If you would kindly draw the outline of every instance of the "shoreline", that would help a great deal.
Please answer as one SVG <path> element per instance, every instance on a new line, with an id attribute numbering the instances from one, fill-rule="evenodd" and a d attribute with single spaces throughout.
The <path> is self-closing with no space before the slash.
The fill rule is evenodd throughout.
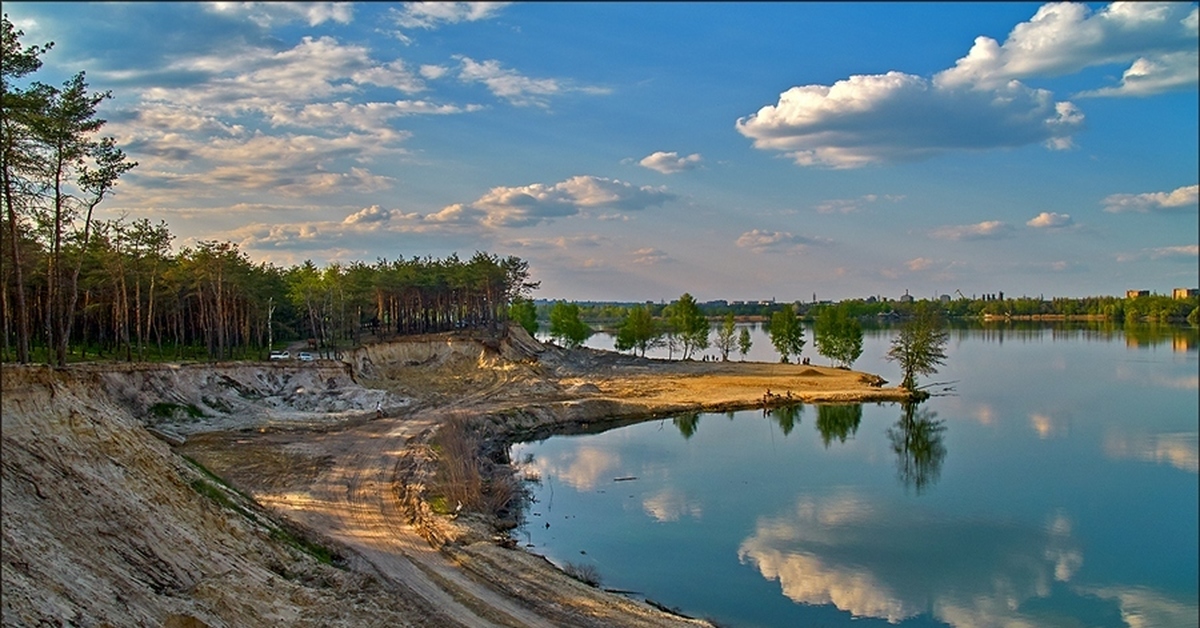
<path id="1" fill-rule="evenodd" d="M 166 620 L 165 610 L 212 625 L 243 625 L 266 607 L 300 617 L 314 613 L 327 618 L 387 617 L 409 626 L 712 626 L 711 622 L 674 615 L 653 603 L 580 583 L 538 554 L 516 546 L 506 532 L 511 522 L 480 514 L 440 515 L 431 507 L 438 471 L 434 438 L 455 416 L 468 419 L 481 438 L 475 454 L 480 465 L 508 467 L 507 444 L 543 434 L 604 429 L 681 413 L 751 409 L 796 403 L 903 402 L 910 394 L 869 374 L 823 366 L 750 362 L 684 362 L 639 358 L 614 352 L 543 345 L 516 328 L 493 339 L 443 333 L 360 347 L 338 362 L 285 365 L 267 363 L 4 366 L 5 453 L 43 452 L 5 470 L 6 488 L 23 489 L 20 516 L 5 517 L 7 531 L 76 549 L 60 556 L 24 555 L 23 560 L 39 563 L 44 584 L 21 590 L 20 604 L 48 618 L 67 611 L 37 594 L 50 585 L 72 590 L 76 565 L 133 543 L 212 583 L 256 573 L 230 589 L 205 585 L 165 602 L 145 585 L 146 577 L 96 570 L 96 581 L 136 603 L 136 607 L 107 606 L 106 597 L 80 596 L 69 613 L 112 618 L 115 624 L 137 623 L 129 613 Z M 41 469 L 65 447 L 78 452 L 53 463 L 79 477 L 108 478 L 89 487 L 102 503 L 129 504 L 118 518 L 79 519 L 80 531 L 95 525 L 126 531 L 117 537 L 29 525 L 76 506 L 32 485 L 7 481 L 19 477 L 57 477 L 61 472 Z M 271 558 L 289 550 L 260 531 L 274 519 L 339 558 L 338 565 L 324 565 L 299 555 Z M 195 494 L 198 483 L 227 482 L 235 508 L 216 506 Z M 357 594 L 343 601 L 324 581 L 352 591 L 392 591 L 366 607 Z M 182 528 L 196 542 L 185 554 L 158 540 L 175 538 Z M 93 442 L 94 430 L 78 428 L 81 418 L 115 435 Z M 135 514 L 146 503 L 163 505 L 151 522 Z M 267 585 L 270 572 L 284 577 L 289 594 Z M 125 479 L 131 469 L 146 469 L 135 483 Z M 255 600 L 252 606 L 229 604 L 247 595 Z M 241 564 L 236 571 L 221 570 L 221 564 Z"/>

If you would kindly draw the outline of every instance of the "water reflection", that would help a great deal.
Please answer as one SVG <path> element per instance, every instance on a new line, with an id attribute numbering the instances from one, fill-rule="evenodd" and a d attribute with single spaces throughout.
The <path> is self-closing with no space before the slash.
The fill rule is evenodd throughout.
<path id="1" fill-rule="evenodd" d="M 1130 459 L 1169 465 L 1175 468 L 1192 473 L 1200 472 L 1200 435 L 1196 432 L 1185 432 L 1153 434 L 1149 433 L 1128 433 L 1111 427 L 1104 437 L 1104 450 L 1106 455 L 1113 459 Z"/>
<path id="2" fill-rule="evenodd" d="M 913 489 L 920 494 L 932 486 L 940 475 L 942 464 L 947 452 L 944 441 L 945 422 L 935 419 L 936 413 L 926 409 L 918 409 L 919 404 L 903 404 L 903 412 L 900 418 L 887 432 L 893 450 L 897 455 L 897 468 L 899 477 L 906 487 Z"/>
<path id="3" fill-rule="evenodd" d="M 794 403 L 763 410 L 764 413 L 779 426 L 783 436 L 788 436 L 801 421 L 804 410 L 803 404 L 799 403 Z"/>
<path id="4" fill-rule="evenodd" d="M 672 422 L 685 439 L 690 439 L 695 433 L 698 427 L 700 416 L 700 412 L 692 412 L 679 415 L 672 418 Z"/>
<path id="5" fill-rule="evenodd" d="M 1080 543 L 1074 538 L 1072 521 L 1062 512 L 1051 513 L 1042 527 L 974 520 L 938 520 L 924 518 L 900 503 L 880 504 L 851 493 L 822 497 L 802 496 L 790 513 L 759 519 L 755 531 L 738 546 L 739 561 L 756 567 L 764 579 L 779 582 L 783 595 L 794 602 L 811 605 L 831 604 L 858 617 L 875 617 L 895 623 L 927 612 L 954 626 L 1035 626 L 1053 623 L 1053 616 L 1043 616 L 1037 601 L 1043 598 L 1070 598 L 1080 596 L 1068 586 L 1084 561 Z M 1088 614 L 1116 618 L 1117 610 L 1111 602 L 1095 598 L 1074 601 L 1094 607 Z"/>
<path id="6" fill-rule="evenodd" d="M 578 560 L 583 549 L 611 583 L 730 626 L 881 626 L 890 621 L 906 626 L 1196 626 L 1196 477 L 1200 471 L 1195 330 L 1141 329 L 1128 344 L 1125 326 L 1096 324 L 1041 325 L 1016 323 L 967 328 L 957 335 L 946 377 L 961 382 L 955 396 L 933 398 L 920 406 L 839 404 L 724 413 L 680 416 L 599 433 L 598 425 L 524 447 L 542 476 L 536 511 L 523 531 L 536 551 L 557 562 Z M 870 371 L 869 357 L 885 354 L 890 329 L 867 331 L 867 351 L 858 367 Z M 812 420 L 812 429 L 800 429 L 805 411 Z"/>
<path id="7" fill-rule="evenodd" d="M 833 405 L 817 405 L 817 412 L 816 427 L 822 438 L 824 444 L 827 449 L 835 438 L 842 443 L 854 435 L 857 431 L 862 419 L 862 404 L 835 404 Z"/>

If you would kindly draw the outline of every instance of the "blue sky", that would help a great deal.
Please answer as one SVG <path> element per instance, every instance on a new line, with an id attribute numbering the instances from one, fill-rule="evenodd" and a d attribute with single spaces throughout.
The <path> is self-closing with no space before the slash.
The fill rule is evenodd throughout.
<path id="1" fill-rule="evenodd" d="M 113 91 L 101 111 L 108 133 L 138 162 L 103 207 L 104 217 L 165 219 L 183 247 L 202 239 L 235 241 L 252 259 L 287 264 L 490 252 L 526 258 L 542 286 L 535 297 L 583 300 L 672 300 L 687 290 L 699 299 L 837 299 L 905 294 L 1113 295 L 1134 287 L 1161 292 L 1198 285 L 1198 16 L 1196 4 L 880 3 L 91 3 L 6 2 L 4 9 L 29 44 L 55 42 L 36 78 L 54 84 L 83 69 L 93 89 Z"/>

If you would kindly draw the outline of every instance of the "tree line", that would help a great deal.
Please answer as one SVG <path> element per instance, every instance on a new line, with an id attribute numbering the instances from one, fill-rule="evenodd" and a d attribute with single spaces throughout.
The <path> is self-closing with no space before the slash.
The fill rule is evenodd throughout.
<path id="1" fill-rule="evenodd" d="M 875 297 L 847 299 L 834 303 L 826 302 L 730 303 L 725 301 L 697 302 L 703 314 L 710 319 L 719 319 L 730 312 L 740 319 L 751 319 L 769 322 L 775 313 L 786 307 L 792 307 L 802 319 L 814 322 L 822 310 L 829 307 L 844 307 L 848 316 L 860 319 L 889 317 L 910 318 L 920 302 L 933 303 L 946 318 L 1023 317 L 1044 315 L 1079 316 L 1118 322 L 1177 322 L 1194 321 L 1200 314 L 1200 298 L 1175 299 L 1171 296 L 1150 294 L 1134 297 L 1092 296 L 1077 298 L 1057 297 L 1046 299 L 1039 297 L 973 298 L 962 297 L 948 300 L 915 299 L 911 301 Z M 642 305 L 655 317 L 661 317 L 668 303 L 658 302 L 637 303 L 617 302 L 578 302 L 581 320 L 600 325 L 616 325 L 633 306 Z M 538 305 L 539 316 L 545 321 L 553 302 Z"/>
<path id="2" fill-rule="evenodd" d="M 738 330 L 734 313 L 727 311 L 715 328 L 698 303 L 689 293 L 684 293 L 680 298 L 661 308 L 657 316 L 648 304 L 635 304 L 626 309 L 616 325 L 615 348 L 619 351 L 629 351 L 644 357 L 648 349 L 667 348 L 669 358 L 691 359 L 711 346 L 716 349 L 722 361 L 727 361 L 736 350 L 744 357 L 752 346 L 749 330 L 744 327 Z M 863 333 L 861 324 L 844 307 L 827 307 L 822 310 L 814 325 L 815 345 L 818 353 L 828 358 L 837 366 L 848 368 L 862 355 Z M 794 307 L 789 304 L 774 311 L 766 328 L 768 335 L 782 362 L 787 363 L 793 358 L 799 359 L 806 343 L 804 327 Z M 549 336 L 557 342 L 571 348 L 581 345 L 592 334 L 592 326 L 583 320 L 579 304 L 556 300 L 549 309 Z M 536 311 L 527 314 L 527 328 L 532 334 L 538 329 Z"/>
<path id="3" fill-rule="evenodd" d="M 372 337 L 494 327 L 507 319 L 514 304 L 531 306 L 528 262 L 477 251 L 470 259 L 432 257 L 330 264 L 320 269 L 310 261 L 289 267 L 253 262 L 232 242 L 205 241 L 173 252 L 173 235 L 164 221 L 96 218 L 95 209 L 112 193 L 121 176 L 137 166 L 102 131 L 106 121 L 98 116 L 98 106 L 112 94 L 92 91 L 81 71 L 58 87 L 30 80 L 53 44 L 22 46 L 20 30 L 3 16 L 3 59 L 0 89 L 0 200 L 4 204 L 0 230 L 0 311 L 3 321 L 2 359 L 26 363 L 39 359 L 53 365 L 90 357 L 114 357 L 128 360 L 197 358 L 218 359 L 260 357 L 282 340 L 305 339 L 314 350 L 324 353 Z"/>

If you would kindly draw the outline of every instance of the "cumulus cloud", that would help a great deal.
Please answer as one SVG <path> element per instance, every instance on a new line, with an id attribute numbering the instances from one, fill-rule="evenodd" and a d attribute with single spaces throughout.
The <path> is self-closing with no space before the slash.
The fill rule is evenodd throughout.
<path id="1" fill-rule="evenodd" d="M 541 183 L 515 187 L 495 187 L 471 204 L 472 208 L 482 213 L 481 221 L 488 226 L 518 227 L 533 225 L 552 218 L 574 215 L 589 209 L 608 209 L 622 211 L 639 211 L 672 200 L 675 196 L 662 187 L 638 186 L 618 180 L 592 176 L 576 176 L 561 182 L 549 185 Z"/>
<path id="2" fill-rule="evenodd" d="M 1000 221 L 985 221 L 980 223 L 969 225 L 944 226 L 933 231 L 931 235 L 936 238 L 948 240 L 987 240 L 1007 238 L 1013 234 L 1014 229 L 1009 225 Z"/>
<path id="3" fill-rule="evenodd" d="M 672 174 L 698 168 L 702 161 L 701 154 L 695 153 L 682 158 L 675 152 L 668 152 L 658 151 L 642 159 L 638 164 L 644 167 L 665 174 Z"/>
<path id="4" fill-rule="evenodd" d="M 579 86 L 557 79 L 536 79 L 525 76 L 516 71 L 503 67 L 498 60 L 486 60 L 480 63 L 466 56 L 455 56 L 461 63 L 458 79 L 465 83 L 482 83 L 496 96 L 503 99 L 516 106 L 531 106 L 548 107 L 547 97 L 572 92 L 599 94 L 609 93 L 608 89 L 585 86 Z"/>
<path id="5" fill-rule="evenodd" d="M 812 245 L 826 244 L 828 240 L 797 235 L 788 232 L 770 231 L 756 229 L 744 233 L 735 241 L 738 247 L 748 249 L 755 253 L 779 252 L 794 253 L 802 252 Z"/>
<path id="6" fill-rule="evenodd" d="M 1072 148 L 1072 137 L 1083 128 L 1084 115 L 1071 101 L 1056 101 L 1049 91 L 1025 86 L 1021 79 L 1067 75 L 1090 67 L 1118 63 L 1129 64 L 1120 84 L 1084 92 L 1080 96 L 1145 95 L 1173 89 L 1194 88 L 1197 84 L 1197 8 L 1186 4 L 1116 3 L 1094 13 L 1084 4 L 1054 3 L 1042 6 L 1030 21 L 1017 25 L 1003 44 L 989 37 L 978 37 L 966 56 L 931 79 L 895 71 L 885 74 L 852 76 L 829 85 L 797 85 L 782 93 L 777 103 L 736 121 L 735 128 L 753 141 L 756 148 L 783 152 L 801 166 L 853 168 L 874 164 L 917 160 L 957 150 L 980 150 L 1041 144 L 1053 150 Z"/>
<path id="7" fill-rule="evenodd" d="M 1026 222 L 1026 225 L 1035 228 L 1061 228 L 1070 226 L 1075 223 L 1069 214 L 1060 214 L 1053 212 L 1041 212 L 1039 215 Z"/>
<path id="8" fill-rule="evenodd" d="M 292 197 L 385 190 L 395 182 L 371 172 L 371 162 L 382 156 L 395 157 L 407 154 L 402 146 L 411 134 L 394 126 L 397 118 L 421 115 L 457 115 L 480 110 L 481 105 L 455 105 L 423 99 L 352 101 L 367 87 L 411 94 L 425 90 L 424 80 L 401 60 L 376 60 L 365 46 L 341 43 L 331 37 L 305 37 L 296 45 L 281 49 L 253 46 L 171 60 L 165 65 L 167 72 L 183 72 L 195 79 L 185 85 L 157 83 L 141 91 L 136 107 L 111 120 L 106 128 L 141 166 L 122 185 L 122 200 L 130 207 L 171 208 L 186 200 L 214 198 L 220 192 Z M 266 199 L 249 197 L 247 203 Z"/>
<path id="9" fill-rule="evenodd" d="M 1089 67 L 1114 64 L 1130 64 L 1118 86 L 1089 91 L 1079 95 L 1147 95 L 1169 90 L 1197 86 L 1197 7 L 1184 3 L 1120 2 L 1094 12 L 1086 4 L 1062 2 L 1042 5 L 1031 20 L 1017 25 L 1002 44 L 989 37 L 978 37 L 967 55 L 957 61 L 955 67 L 938 74 L 936 81 L 944 85 L 967 85 L 990 88 L 1015 80 L 1072 74 Z"/>
<path id="10" fill-rule="evenodd" d="M 914 75 L 894 71 L 883 75 L 855 75 L 829 86 L 817 85 L 796 86 L 782 93 L 777 104 L 763 107 L 758 112 L 736 120 L 736 130 L 754 141 L 755 148 L 784 152 L 800 166 L 823 166 L 835 168 L 855 168 L 871 164 L 919 160 L 954 150 L 979 150 L 1042 143 L 1051 148 L 1068 148 L 1071 136 L 1083 126 L 1083 114 L 1070 102 L 1055 102 L 1050 92 L 1013 82 L 990 90 L 946 86 Z"/>
<path id="11" fill-rule="evenodd" d="M 1156 192 L 1137 194 L 1116 194 L 1106 197 L 1102 202 L 1105 211 L 1110 213 L 1133 212 L 1142 213 L 1195 212 L 1200 204 L 1200 185 L 1191 185 L 1178 188 L 1170 192 Z"/>

